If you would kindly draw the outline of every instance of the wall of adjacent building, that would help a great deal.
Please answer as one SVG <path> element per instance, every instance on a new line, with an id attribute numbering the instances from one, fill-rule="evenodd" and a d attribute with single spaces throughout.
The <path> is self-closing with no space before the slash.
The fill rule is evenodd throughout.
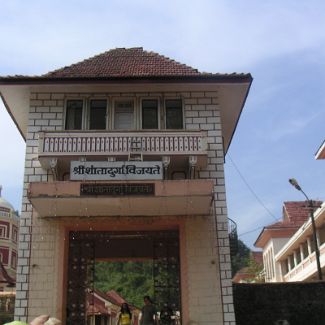
<path id="1" fill-rule="evenodd" d="M 188 288 L 182 296 L 183 305 L 187 305 L 188 310 L 183 310 L 188 316 L 188 321 L 201 324 L 217 324 L 234 325 L 235 321 L 232 291 L 230 259 L 224 173 L 224 155 L 222 141 L 221 123 L 218 102 L 218 94 L 214 92 L 185 92 L 181 93 L 169 93 L 163 95 L 183 98 L 185 123 L 186 129 L 197 129 L 206 130 L 208 135 L 208 164 L 206 169 L 199 172 L 199 178 L 214 179 L 214 199 L 211 205 L 211 215 L 206 217 L 187 218 L 184 233 L 185 253 L 186 257 L 182 261 L 186 268 Z M 29 121 L 26 143 L 26 153 L 24 187 L 19 242 L 20 240 L 17 278 L 16 317 L 22 320 L 30 319 L 41 313 L 49 313 L 60 318 L 62 314 L 62 304 L 64 285 L 64 254 L 65 232 L 62 223 L 41 219 L 28 200 L 28 186 L 30 182 L 45 182 L 52 181 L 52 175 L 47 171 L 42 169 L 38 159 L 38 131 L 59 131 L 63 130 L 64 101 L 66 97 L 75 98 L 82 98 L 91 96 L 91 94 L 77 93 L 67 95 L 62 93 L 31 93 Z M 144 92 L 133 94 L 129 92 L 125 96 L 129 97 L 133 96 L 142 97 L 151 95 L 158 96 L 163 94 L 158 93 L 153 94 Z M 119 93 L 111 94 L 102 94 L 114 97 L 124 95 Z"/>

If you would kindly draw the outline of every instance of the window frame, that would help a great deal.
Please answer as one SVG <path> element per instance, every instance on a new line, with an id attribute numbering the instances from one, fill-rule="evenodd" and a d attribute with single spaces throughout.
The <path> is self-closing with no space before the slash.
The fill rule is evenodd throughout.
<path id="1" fill-rule="evenodd" d="M 138 112 L 137 106 L 138 106 L 134 97 L 124 97 L 120 96 L 122 97 L 115 97 L 112 99 L 112 103 L 111 116 L 112 114 L 111 121 L 111 130 L 114 131 L 137 130 L 138 128 L 137 122 Z M 133 105 L 133 128 L 129 129 L 116 129 L 115 126 L 115 110 L 116 106 L 115 106 L 117 102 L 123 102 L 123 101 L 127 102 L 128 101 L 132 101 Z"/>
<path id="2" fill-rule="evenodd" d="M 85 126 L 85 130 L 94 131 L 102 131 L 109 130 L 110 117 L 109 110 L 109 100 L 108 98 L 103 96 L 104 97 L 91 97 L 87 99 L 86 104 L 86 111 Z M 90 129 L 90 123 L 91 105 L 91 101 L 95 101 L 93 100 L 104 101 L 105 99 L 106 103 L 106 107 L 105 120 L 106 127 L 103 129 Z"/>
<path id="3" fill-rule="evenodd" d="M 85 98 L 76 98 L 72 97 L 70 98 L 65 98 L 64 112 L 63 129 L 66 131 L 81 131 L 85 130 L 86 112 L 87 108 L 86 106 L 86 102 Z M 69 101 L 82 101 L 82 116 L 81 129 L 69 129 L 66 127 L 67 119 L 67 115 L 68 109 L 67 105 Z"/>
<path id="4" fill-rule="evenodd" d="M 184 106 L 184 102 L 182 98 L 178 97 L 165 97 L 164 100 L 164 126 L 166 130 L 184 130 L 185 128 L 185 117 Z M 182 115 L 181 113 L 182 119 L 182 128 L 177 129 L 167 128 L 167 101 L 169 101 L 170 100 L 177 100 L 181 101 L 181 105 Z"/>
<path id="5" fill-rule="evenodd" d="M 139 129 L 142 130 L 160 130 L 161 128 L 161 102 L 160 98 L 155 96 L 152 97 L 148 96 L 144 96 L 146 97 L 141 97 L 139 103 Z M 143 128 L 143 110 L 142 103 L 146 100 L 156 100 L 157 102 L 157 117 L 158 121 L 157 128 L 153 129 L 147 129 Z"/>

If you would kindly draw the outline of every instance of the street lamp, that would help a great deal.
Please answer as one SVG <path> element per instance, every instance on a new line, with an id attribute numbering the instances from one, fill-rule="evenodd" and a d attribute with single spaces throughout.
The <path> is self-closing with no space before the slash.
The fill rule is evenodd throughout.
<path id="1" fill-rule="evenodd" d="M 289 178 L 289 183 L 293 186 L 299 191 L 303 194 L 308 202 L 309 210 L 309 215 L 311 219 L 312 226 L 313 238 L 315 246 L 316 261 L 317 265 L 318 277 L 319 280 L 322 280 L 322 273 L 320 263 L 320 255 L 317 238 L 316 232 L 316 228 L 314 216 L 314 208 L 313 201 L 309 199 L 309 198 L 299 185 L 296 179 L 292 178 L 290 180 Z"/>

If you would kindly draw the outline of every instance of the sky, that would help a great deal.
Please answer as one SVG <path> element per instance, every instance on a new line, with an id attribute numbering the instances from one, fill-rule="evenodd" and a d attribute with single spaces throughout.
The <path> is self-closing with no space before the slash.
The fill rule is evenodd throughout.
<path id="1" fill-rule="evenodd" d="M 227 153 L 225 166 L 228 216 L 237 222 L 239 237 L 251 248 L 263 226 L 270 224 L 281 218 L 283 202 L 304 200 L 303 195 L 288 184 L 288 178 L 295 177 L 311 199 L 325 200 L 325 161 L 315 160 L 315 154 L 324 139 L 325 99 L 325 1 L 255 0 L 203 0 L 199 1 L 167 0 L 76 0 L 54 1 L 38 0 L 24 1 L 12 0 L 2 2 L 0 14 L 0 75 L 38 75 L 79 61 L 113 48 L 122 47 L 142 47 L 146 50 L 156 52 L 196 68 L 200 71 L 216 73 L 251 73 L 254 80 L 231 145 Z M 20 211 L 22 190 L 25 148 L 24 142 L 0 101 L 0 183 L 3 187 L 2 196 L 12 203 Z"/>

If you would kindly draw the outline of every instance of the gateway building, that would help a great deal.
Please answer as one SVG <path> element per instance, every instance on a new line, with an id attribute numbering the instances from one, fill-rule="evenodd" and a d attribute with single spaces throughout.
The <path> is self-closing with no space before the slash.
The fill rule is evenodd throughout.
<path id="1" fill-rule="evenodd" d="M 88 295 L 98 289 L 98 264 L 134 263 L 135 267 L 146 263 L 150 264 L 150 294 L 158 310 L 167 303 L 173 311 L 173 317 L 178 324 L 235 324 L 232 290 L 227 211 L 225 191 L 224 160 L 252 82 L 251 74 L 220 74 L 204 73 L 156 53 L 145 51 L 141 48 L 117 48 L 64 68 L 38 76 L 12 76 L 0 78 L 0 90 L 3 102 L 26 143 L 25 179 L 20 228 L 15 319 L 30 320 L 40 314 L 46 313 L 61 319 L 68 325 L 87 325 Z M 141 295 L 149 294 L 139 285 L 138 290 Z M 105 317 L 106 325 L 110 323 L 110 318 Z"/>

